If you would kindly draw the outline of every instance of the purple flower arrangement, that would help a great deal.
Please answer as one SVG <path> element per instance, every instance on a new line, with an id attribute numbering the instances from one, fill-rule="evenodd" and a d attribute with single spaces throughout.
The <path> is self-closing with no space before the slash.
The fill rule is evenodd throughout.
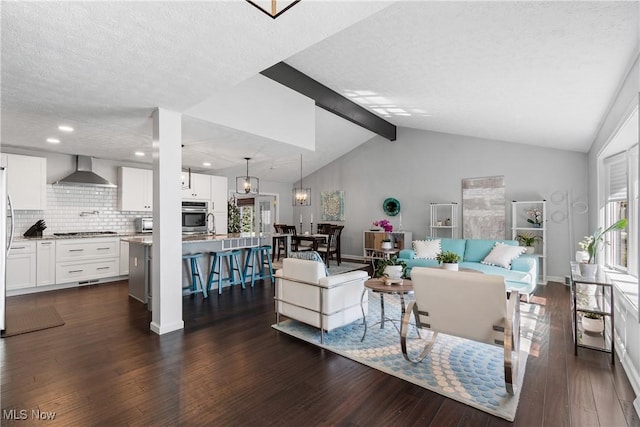
<path id="1" fill-rule="evenodd" d="M 380 227 L 382 227 L 384 231 L 388 233 L 393 231 L 393 226 L 388 220 L 384 219 L 381 220 L 373 222 L 373 226 Z"/>

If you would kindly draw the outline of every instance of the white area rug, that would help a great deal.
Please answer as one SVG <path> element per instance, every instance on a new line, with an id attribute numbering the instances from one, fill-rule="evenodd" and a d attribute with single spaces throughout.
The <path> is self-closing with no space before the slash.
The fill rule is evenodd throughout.
<path id="1" fill-rule="evenodd" d="M 363 342 L 361 340 L 365 326 L 359 321 L 325 334 L 324 344 L 320 344 L 320 333 L 318 329 L 293 320 L 287 320 L 271 326 L 275 329 L 324 348 L 363 364 L 379 370 L 491 414 L 511 421 L 515 419 L 522 381 L 530 348 L 538 317 L 539 305 L 521 303 L 521 351 L 516 394 L 512 396 L 507 393 L 504 386 L 503 348 L 440 334 L 429 356 L 420 363 L 414 364 L 405 360 L 401 351 L 398 331 L 390 322 L 386 322 L 384 330 L 374 323 L 380 321 L 380 303 L 377 295 L 369 293 L 369 312 L 367 316 L 368 331 Z M 425 341 L 431 335 L 425 330 L 421 331 L 422 339 L 418 339 L 413 327 L 409 334 L 408 346 L 410 354 L 419 354 Z M 400 306 L 388 296 L 385 300 L 385 314 L 392 319 L 400 319 Z"/>

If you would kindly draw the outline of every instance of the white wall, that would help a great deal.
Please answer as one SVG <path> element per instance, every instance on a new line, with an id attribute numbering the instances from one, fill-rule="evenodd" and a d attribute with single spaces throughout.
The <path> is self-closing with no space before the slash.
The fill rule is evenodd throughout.
<path id="1" fill-rule="evenodd" d="M 306 219 L 312 211 L 316 223 L 320 218 L 319 196 L 321 191 L 345 190 L 345 227 L 342 237 L 343 254 L 362 256 L 362 231 L 368 229 L 375 219 L 389 218 L 397 230 L 398 217 L 386 217 L 382 209 L 383 199 L 394 196 L 400 201 L 404 229 L 413 233 L 414 238 L 423 238 L 428 234 L 429 202 L 461 202 L 461 179 L 468 178 L 501 175 L 505 177 L 507 228 L 505 236 L 510 237 L 511 200 L 548 200 L 548 218 L 555 210 L 567 214 L 566 201 L 556 205 L 549 200 L 555 192 L 571 192 L 573 201 L 587 202 L 587 154 L 406 128 L 398 128 L 398 140 L 392 143 L 380 137 L 376 137 L 306 178 L 305 185 L 312 188 L 313 207 L 303 209 L 294 208 L 293 217 L 297 223 L 301 211 Z M 576 243 L 569 241 L 568 221 L 557 222 L 549 221 L 547 237 L 548 275 L 562 278 L 570 273 L 568 264 L 576 249 Z M 583 236 L 587 229 L 587 214 L 572 216 L 574 236 Z"/>

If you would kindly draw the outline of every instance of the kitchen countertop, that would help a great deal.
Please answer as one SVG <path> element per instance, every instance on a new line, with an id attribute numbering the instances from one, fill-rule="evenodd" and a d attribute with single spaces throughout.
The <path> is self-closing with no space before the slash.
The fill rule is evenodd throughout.
<path id="1" fill-rule="evenodd" d="M 20 235 L 14 235 L 14 241 L 31 241 L 54 240 L 79 239 L 93 238 L 124 237 L 130 237 L 141 236 L 149 235 L 150 238 L 151 233 L 122 232 L 123 233 L 105 234 L 79 235 L 71 235 L 57 236 L 50 234 L 45 235 L 36 237 L 27 237 Z"/>
<path id="2" fill-rule="evenodd" d="M 209 233 L 204 233 L 200 234 L 183 234 L 182 239 L 183 243 L 196 243 L 220 241 L 231 240 L 254 237 L 271 237 L 271 234 L 264 233 L 260 236 L 256 236 L 255 233 L 238 233 L 218 234 L 214 235 Z M 138 235 L 121 239 L 122 240 L 130 243 L 146 245 L 152 245 L 152 234 L 142 235 L 138 234 Z"/>

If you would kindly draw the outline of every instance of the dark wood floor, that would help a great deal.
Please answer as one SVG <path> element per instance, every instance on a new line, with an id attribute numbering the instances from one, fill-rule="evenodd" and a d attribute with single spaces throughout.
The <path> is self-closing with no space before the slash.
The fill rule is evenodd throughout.
<path id="1" fill-rule="evenodd" d="M 1 425 L 155 425 L 320 425 L 389 426 L 418 425 L 445 426 L 502 426 L 510 423 L 324 350 L 278 333 L 269 326 L 274 322 L 271 284 L 267 282 L 242 292 L 237 286 L 203 303 L 201 297 L 184 297 L 186 329 L 160 337 L 148 331 L 149 317 L 141 304 L 127 298 L 127 282 L 117 283 L 10 298 L 8 304 L 14 307 L 55 306 L 66 322 L 64 326 L 0 340 L 1 409 L 27 410 L 29 417 L 24 421 L 2 420 Z M 612 367 L 606 354 L 583 349 L 575 358 L 571 340 L 568 290 L 564 285 L 553 283 L 541 288 L 535 302 L 542 305 L 542 320 L 529 359 L 515 426 L 640 426 L 631 403 L 635 396 L 620 365 Z M 32 410 L 57 412 L 54 423 L 30 419 Z"/>

